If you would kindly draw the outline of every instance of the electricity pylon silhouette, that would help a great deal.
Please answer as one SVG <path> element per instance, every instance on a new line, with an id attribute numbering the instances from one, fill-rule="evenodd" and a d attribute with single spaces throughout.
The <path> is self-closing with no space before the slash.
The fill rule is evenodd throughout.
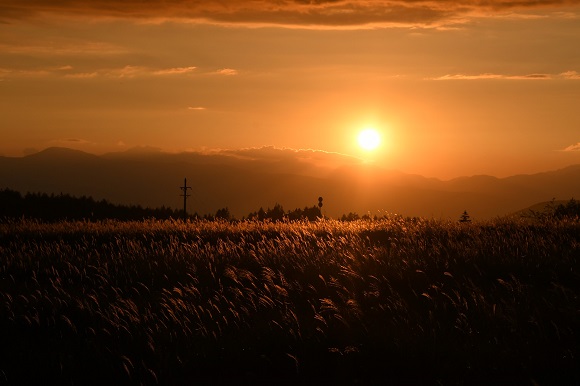
<path id="1" fill-rule="evenodd" d="M 183 192 L 183 194 L 181 195 L 184 199 L 183 208 L 183 216 L 184 222 L 187 218 L 187 197 L 189 197 L 191 195 L 187 193 L 188 191 L 188 189 L 192 189 L 192 187 L 188 187 L 187 184 L 187 180 L 188 179 L 184 178 L 184 185 L 181 187 L 180 188 Z"/>

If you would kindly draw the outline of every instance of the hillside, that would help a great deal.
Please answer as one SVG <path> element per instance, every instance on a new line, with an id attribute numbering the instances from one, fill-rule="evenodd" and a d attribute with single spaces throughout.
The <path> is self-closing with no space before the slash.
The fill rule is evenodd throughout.
<path id="1" fill-rule="evenodd" d="M 113 153 L 98 156 L 64 148 L 51 148 L 22 158 L 0 157 L 0 189 L 9 188 L 23 193 L 30 192 L 60 193 L 104 199 L 117 204 L 178 208 L 182 207 L 180 187 L 185 177 L 193 188 L 188 207 L 192 212 L 210 213 L 227 206 L 233 215 L 239 218 L 260 207 L 272 207 L 278 202 L 286 208 L 300 208 L 316 204 L 319 196 L 324 197 L 323 214 L 335 218 L 349 212 L 379 214 L 387 212 L 411 216 L 456 218 L 466 209 L 474 219 L 485 219 L 508 214 L 534 204 L 555 198 L 565 200 L 580 196 L 580 164 L 549 172 L 500 178 L 485 176 L 462 177 L 446 181 L 388 170 L 364 163 L 358 159 L 338 154 L 307 150 L 277 149 L 269 147 L 257 149 L 228 150 L 205 153 L 164 153 L 154 150 Z"/>

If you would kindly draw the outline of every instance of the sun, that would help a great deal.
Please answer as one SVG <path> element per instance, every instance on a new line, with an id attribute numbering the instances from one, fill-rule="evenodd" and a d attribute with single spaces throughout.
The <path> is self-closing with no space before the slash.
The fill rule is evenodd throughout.
<path id="1" fill-rule="evenodd" d="M 381 137 L 378 131 L 371 128 L 362 130 L 357 136 L 359 146 L 363 149 L 369 151 L 374 150 L 380 146 L 381 141 Z"/>

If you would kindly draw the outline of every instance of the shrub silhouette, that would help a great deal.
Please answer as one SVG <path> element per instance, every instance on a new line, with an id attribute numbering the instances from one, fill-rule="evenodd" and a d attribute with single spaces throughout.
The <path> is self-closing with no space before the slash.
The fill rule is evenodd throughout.
<path id="1" fill-rule="evenodd" d="M 559 204 L 554 210 L 554 215 L 553 213 L 554 218 L 561 220 L 567 218 L 576 218 L 580 217 L 580 202 L 573 198 L 565 204 Z"/>

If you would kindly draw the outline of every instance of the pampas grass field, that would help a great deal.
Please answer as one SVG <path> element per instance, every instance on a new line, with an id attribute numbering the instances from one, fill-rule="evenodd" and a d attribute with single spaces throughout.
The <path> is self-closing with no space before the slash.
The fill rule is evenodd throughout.
<path id="1" fill-rule="evenodd" d="M 44 223 L 28 220 L 0 223 L 0 384 L 230 385 L 357 384 L 367 385 L 506 384 L 521 385 L 580 384 L 580 223 L 576 221 L 547 221 L 535 223 L 505 220 L 463 224 L 455 222 L 394 217 L 375 221 L 261 222 L 177 221 Z"/>

